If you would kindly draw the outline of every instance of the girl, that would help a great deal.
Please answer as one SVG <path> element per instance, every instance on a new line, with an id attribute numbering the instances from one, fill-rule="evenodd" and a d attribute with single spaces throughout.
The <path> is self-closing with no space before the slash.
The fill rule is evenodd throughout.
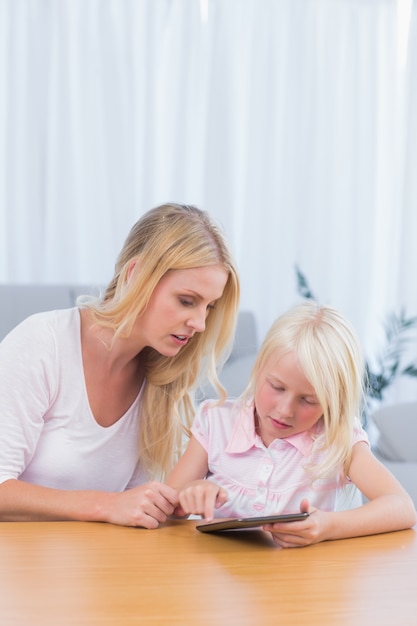
<path id="1" fill-rule="evenodd" d="M 173 466 L 183 438 L 183 429 L 191 420 L 193 408 L 191 392 L 208 368 L 212 382 L 217 383 L 215 364 L 227 355 L 237 315 L 239 295 L 239 281 L 233 260 L 222 234 L 206 213 L 192 206 L 169 204 L 150 210 L 133 227 L 117 260 L 114 276 L 101 299 L 85 298 L 72 309 L 47 312 L 30 317 L 11 332 L 0 345 L 0 520 L 89 520 L 155 528 L 171 514 L 178 501 L 176 491 L 159 481 Z"/>
<path id="2" fill-rule="evenodd" d="M 248 386 L 240 399 L 216 404 L 207 400 L 201 406 L 192 429 L 192 436 L 186 451 L 167 480 L 168 485 L 179 490 L 180 509 L 186 514 L 200 514 L 210 521 L 215 515 L 225 517 L 248 517 L 278 513 L 309 512 L 310 516 L 302 521 L 264 525 L 280 547 L 302 546 L 325 540 L 343 538 L 409 528 L 416 522 L 416 513 L 411 499 L 394 477 L 373 455 L 357 417 L 360 413 L 363 388 L 364 365 L 359 342 L 352 327 L 342 315 L 332 308 L 309 301 L 296 307 L 277 319 L 266 336 L 254 366 Z M 336 511 L 337 499 L 348 484 L 355 484 L 369 501 L 355 509 Z"/>

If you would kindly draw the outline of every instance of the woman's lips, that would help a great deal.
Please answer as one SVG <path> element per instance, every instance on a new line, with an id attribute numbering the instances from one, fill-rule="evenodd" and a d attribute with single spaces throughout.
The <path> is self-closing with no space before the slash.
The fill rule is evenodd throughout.
<path id="1" fill-rule="evenodd" d="M 172 334 L 171 336 L 172 336 L 175 342 L 182 346 L 186 344 L 188 341 L 190 337 L 189 336 L 179 335 Z"/>

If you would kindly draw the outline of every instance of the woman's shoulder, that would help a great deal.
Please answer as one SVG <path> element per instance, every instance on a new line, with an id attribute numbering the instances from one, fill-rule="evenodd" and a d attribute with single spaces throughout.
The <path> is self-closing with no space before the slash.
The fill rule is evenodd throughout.
<path id="1" fill-rule="evenodd" d="M 57 327 L 78 324 L 79 326 L 80 314 L 79 307 L 70 307 L 72 308 L 50 310 L 34 314 L 25 319 L 21 324 L 31 324 L 41 326 Z"/>
<path id="2" fill-rule="evenodd" d="M 78 308 L 75 307 L 67 309 L 62 309 L 36 313 L 28 317 L 15 326 L 1 342 L 5 346 L 12 344 L 19 344 L 23 342 L 28 342 L 28 345 L 39 344 L 43 346 L 57 334 L 66 333 L 71 329 L 79 330 L 80 325 Z"/>

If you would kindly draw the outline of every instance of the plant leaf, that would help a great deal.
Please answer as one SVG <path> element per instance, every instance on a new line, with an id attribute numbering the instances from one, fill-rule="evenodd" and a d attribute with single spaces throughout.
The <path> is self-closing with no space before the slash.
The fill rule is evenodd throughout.
<path id="1" fill-rule="evenodd" d="M 410 332 L 417 328 L 417 316 L 407 317 L 405 308 L 401 308 L 399 313 L 392 312 L 388 314 L 384 324 L 385 336 L 385 342 L 382 350 L 376 358 L 376 367 L 373 371 L 367 361 L 365 365 L 365 392 L 368 397 L 381 401 L 387 388 L 392 384 L 398 376 L 408 376 L 417 378 L 417 364 L 412 363 L 405 367 L 401 366 L 403 355 L 411 340 Z M 316 300 L 305 276 L 296 264 L 297 288 L 298 294 L 307 299 Z"/>
<path id="2" fill-rule="evenodd" d="M 295 267 L 297 278 L 297 291 L 303 298 L 309 299 L 316 300 L 310 288 L 306 278 L 297 265 Z"/>

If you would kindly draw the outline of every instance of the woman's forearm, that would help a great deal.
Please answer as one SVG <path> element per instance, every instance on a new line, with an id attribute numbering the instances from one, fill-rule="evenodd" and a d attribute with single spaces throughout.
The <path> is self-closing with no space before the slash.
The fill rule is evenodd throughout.
<path id="1" fill-rule="evenodd" d="M 105 512 L 108 507 L 108 501 L 116 495 L 99 491 L 71 491 L 54 489 L 35 485 L 14 479 L 10 479 L 0 485 L 0 521 L 106 521 Z"/>

